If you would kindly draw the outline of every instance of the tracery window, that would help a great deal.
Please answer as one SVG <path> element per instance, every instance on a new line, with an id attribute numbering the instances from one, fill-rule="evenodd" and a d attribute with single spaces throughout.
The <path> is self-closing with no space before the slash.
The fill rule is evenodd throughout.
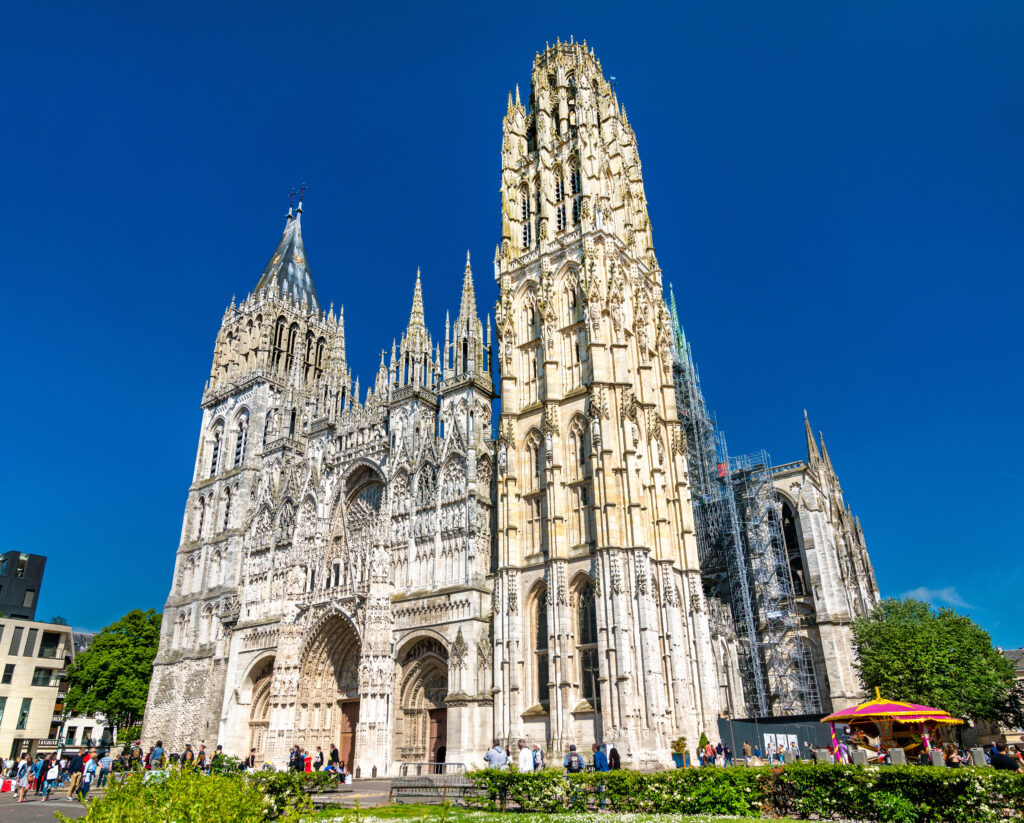
<path id="1" fill-rule="evenodd" d="M 577 589 L 576 615 L 577 619 L 577 656 L 579 667 L 581 697 L 590 703 L 596 711 L 600 710 L 599 667 L 596 609 L 596 593 L 592 582 L 588 581 Z"/>

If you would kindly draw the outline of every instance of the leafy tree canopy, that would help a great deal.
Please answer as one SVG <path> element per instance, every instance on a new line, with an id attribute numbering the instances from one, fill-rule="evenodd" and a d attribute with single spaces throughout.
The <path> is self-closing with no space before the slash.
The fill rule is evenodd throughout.
<path id="1" fill-rule="evenodd" d="M 74 714 L 91 715 L 101 713 L 116 727 L 128 726 L 142 717 L 145 707 L 153 662 L 158 649 L 161 615 L 151 609 L 145 612 L 136 608 L 97 634 L 86 651 L 76 656 L 68 671 L 69 686 L 64 711 Z"/>
<path id="2" fill-rule="evenodd" d="M 935 609 L 927 603 L 912 599 L 887 599 L 853 622 L 854 642 L 859 659 L 857 666 L 866 688 L 879 689 L 884 697 L 931 706 L 948 711 L 952 716 L 997 721 L 1003 719 L 1014 682 L 1014 667 L 992 644 L 989 634 L 969 618 L 947 608 Z"/>
<path id="3" fill-rule="evenodd" d="M 68 625 L 68 621 L 63 617 L 58 615 L 51 618 L 49 622 L 56 625 Z"/>

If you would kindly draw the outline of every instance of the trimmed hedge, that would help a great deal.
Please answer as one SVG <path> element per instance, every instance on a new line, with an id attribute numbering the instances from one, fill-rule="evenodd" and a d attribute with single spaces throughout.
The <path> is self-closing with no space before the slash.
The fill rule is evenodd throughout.
<path id="1" fill-rule="evenodd" d="M 989 823 L 1024 815 L 1024 775 L 985 768 L 948 769 L 914 766 L 890 767 L 865 767 L 819 764 L 796 764 L 780 768 L 704 768 L 645 773 L 622 770 L 612 772 L 567 775 L 555 768 L 533 773 L 493 770 L 471 771 L 466 775 L 479 792 L 466 800 L 471 805 L 492 809 L 515 807 L 532 812 L 582 811 L 603 808 L 618 812 L 730 815 L 756 817 L 761 815 L 853 819 L 891 823 Z"/>

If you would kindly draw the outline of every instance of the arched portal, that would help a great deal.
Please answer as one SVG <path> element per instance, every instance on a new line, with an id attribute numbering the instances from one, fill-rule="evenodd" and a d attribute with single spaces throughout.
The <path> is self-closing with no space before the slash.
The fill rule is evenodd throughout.
<path id="1" fill-rule="evenodd" d="M 399 656 L 399 682 L 401 682 L 395 740 L 399 759 L 406 761 L 443 763 L 447 749 L 448 652 L 440 642 L 432 638 L 425 638 L 417 641 Z"/>
<path id="2" fill-rule="evenodd" d="M 360 652 L 360 641 L 351 623 L 338 613 L 328 618 L 319 626 L 302 655 L 296 704 L 296 740 L 310 748 L 317 745 L 338 745 L 340 758 L 351 768 L 355 754 L 356 731 L 359 715 L 358 671 Z"/>
<path id="3" fill-rule="evenodd" d="M 274 661 L 273 656 L 252 670 L 249 680 L 252 685 L 249 719 L 249 742 L 250 749 L 255 749 L 257 761 L 262 762 L 265 757 L 269 724 L 270 702 L 270 689 L 272 681 Z"/>

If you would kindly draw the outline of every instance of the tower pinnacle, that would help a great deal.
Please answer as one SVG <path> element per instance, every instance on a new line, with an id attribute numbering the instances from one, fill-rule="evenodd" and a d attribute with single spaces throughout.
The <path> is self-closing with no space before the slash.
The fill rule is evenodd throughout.
<path id="1" fill-rule="evenodd" d="M 809 421 L 808 415 L 806 409 L 804 410 L 805 426 L 805 433 L 807 445 L 808 465 L 812 468 L 817 468 L 820 464 L 821 458 Z"/>

